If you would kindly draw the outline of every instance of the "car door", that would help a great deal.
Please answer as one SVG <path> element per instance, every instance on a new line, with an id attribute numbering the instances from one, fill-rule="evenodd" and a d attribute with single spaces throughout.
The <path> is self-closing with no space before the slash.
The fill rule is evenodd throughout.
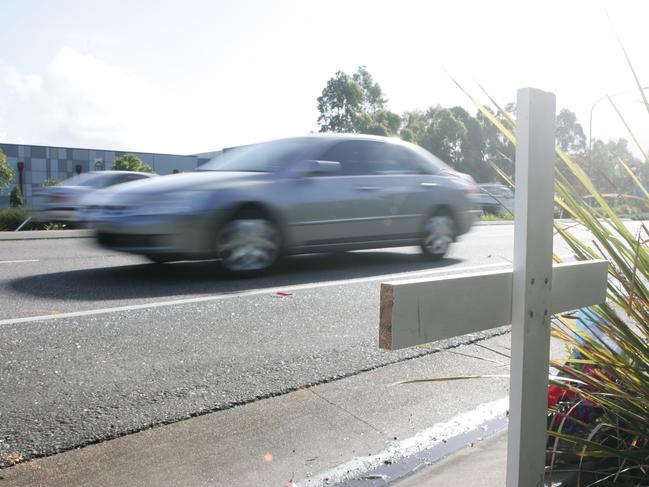
<path id="1" fill-rule="evenodd" d="M 424 215 L 439 201 L 444 189 L 434 171 L 419 155 L 401 144 L 389 142 L 377 142 L 365 163 L 365 184 L 373 189 L 375 197 L 373 212 L 381 216 L 375 219 L 371 231 L 375 238 L 388 241 L 411 240 L 420 234 Z"/>
<path id="2" fill-rule="evenodd" d="M 290 203 L 286 211 L 289 215 L 289 229 L 292 239 L 296 245 L 314 246 L 341 243 L 357 243 L 377 238 L 378 220 L 384 217 L 385 205 L 381 200 L 379 188 L 373 185 L 371 175 L 367 174 L 366 165 L 368 154 L 372 153 L 374 142 L 362 140 L 345 140 L 328 147 L 315 157 L 318 159 L 339 162 L 341 167 L 338 173 L 312 175 L 292 181 L 286 195 Z"/>

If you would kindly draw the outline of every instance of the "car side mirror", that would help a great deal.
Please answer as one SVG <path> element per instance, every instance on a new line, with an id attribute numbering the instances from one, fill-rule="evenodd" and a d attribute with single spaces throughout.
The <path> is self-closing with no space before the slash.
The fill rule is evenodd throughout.
<path id="1" fill-rule="evenodd" d="M 340 171 L 341 167 L 340 163 L 335 161 L 307 160 L 304 160 L 294 163 L 290 169 L 290 173 L 293 177 L 298 178 L 313 176 L 319 176 L 332 174 Z"/>

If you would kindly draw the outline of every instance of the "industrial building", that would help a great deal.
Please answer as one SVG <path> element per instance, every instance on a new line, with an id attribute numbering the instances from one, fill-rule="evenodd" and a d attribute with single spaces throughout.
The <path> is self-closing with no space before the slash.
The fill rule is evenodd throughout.
<path id="1" fill-rule="evenodd" d="M 23 192 L 28 207 L 35 189 L 39 188 L 48 179 L 67 179 L 77 173 L 98 170 L 110 170 L 114 160 L 118 157 L 125 154 L 132 154 L 140 158 L 142 162 L 151 166 L 155 173 L 162 175 L 177 172 L 193 171 L 200 165 L 209 160 L 220 151 L 189 155 L 182 155 L 151 153 L 105 149 L 95 149 L 0 143 L 0 148 L 6 156 L 9 164 L 13 169 L 15 174 L 14 180 L 8 188 L 0 193 L 0 208 L 6 208 L 9 204 L 9 193 L 13 187 L 22 184 Z"/>

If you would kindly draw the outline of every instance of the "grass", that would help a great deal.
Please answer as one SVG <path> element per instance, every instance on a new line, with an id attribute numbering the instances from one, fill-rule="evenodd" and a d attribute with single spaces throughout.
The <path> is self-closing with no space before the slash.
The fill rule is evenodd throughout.
<path id="1" fill-rule="evenodd" d="M 479 219 L 481 221 L 487 222 L 504 221 L 513 221 L 513 215 L 510 214 L 498 215 L 491 213 L 487 213 L 489 214 L 482 214 Z"/>
<path id="2" fill-rule="evenodd" d="M 8 208 L 0 211 L 0 231 L 14 231 L 26 220 L 30 217 L 29 211 L 24 207 L 17 207 L 15 208 Z M 30 221 L 22 227 L 21 230 L 58 230 L 66 228 L 66 224 L 51 222 L 38 222 Z"/>

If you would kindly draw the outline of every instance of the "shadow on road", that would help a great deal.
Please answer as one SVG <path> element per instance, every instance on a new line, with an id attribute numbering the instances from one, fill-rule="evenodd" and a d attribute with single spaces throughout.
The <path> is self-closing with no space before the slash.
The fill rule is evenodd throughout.
<path id="1" fill-rule="evenodd" d="M 438 269 L 459 264 L 461 260 L 451 258 L 432 262 L 419 253 L 409 254 L 385 251 L 367 252 L 356 252 L 292 256 L 283 260 L 272 273 L 266 276 L 246 279 L 231 278 L 217 261 L 182 262 L 159 265 L 155 264 L 141 264 L 80 270 L 34 275 L 13 280 L 9 285 L 17 292 L 35 297 L 71 301 L 104 301 L 124 299 L 204 295 L 237 292 L 268 287 L 291 286 L 300 284 L 340 280 L 430 269 Z"/>

